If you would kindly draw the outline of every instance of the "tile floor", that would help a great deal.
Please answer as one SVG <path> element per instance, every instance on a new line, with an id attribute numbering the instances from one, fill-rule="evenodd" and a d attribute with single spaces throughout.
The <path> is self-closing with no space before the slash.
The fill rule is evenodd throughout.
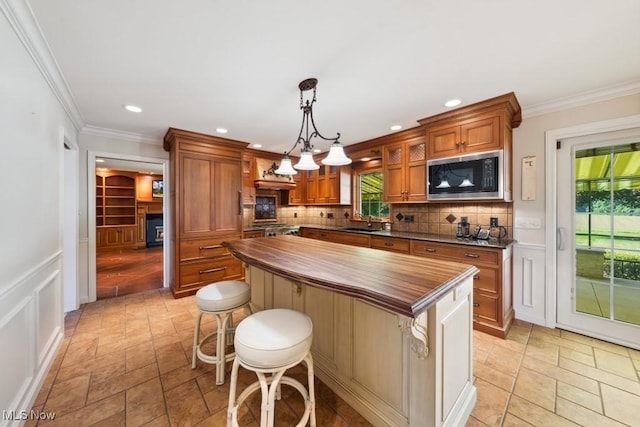
<path id="1" fill-rule="evenodd" d="M 225 426 L 228 385 L 216 386 L 212 369 L 200 363 L 194 371 L 190 364 L 195 303 L 192 297 L 175 300 L 169 291 L 163 289 L 97 301 L 66 315 L 65 337 L 53 365 L 33 406 L 33 410 L 57 413 L 54 422 L 39 421 L 39 425 L 82 426 Z M 640 352 L 564 331 L 547 329 L 516 320 L 507 339 L 501 340 L 479 332 L 474 333 L 474 360 L 478 402 L 466 426 L 561 426 L 565 425 L 606 426 L 640 425 Z M 318 426 L 365 426 L 371 425 L 320 382 L 316 381 Z M 295 425 L 302 401 L 294 391 L 283 389 L 283 400 L 278 404 L 276 425 L 285 426 Z M 256 416 L 259 412 L 259 396 L 254 396 L 241 410 L 241 426 L 257 426 Z M 239 379 L 246 384 L 254 380 L 246 370 Z M 207 316 L 206 328 L 213 328 L 213 316 Z"/>

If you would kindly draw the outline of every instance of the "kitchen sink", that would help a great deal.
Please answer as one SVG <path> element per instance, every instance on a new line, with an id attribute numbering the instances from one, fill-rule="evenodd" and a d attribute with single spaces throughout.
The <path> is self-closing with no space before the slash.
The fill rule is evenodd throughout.
<path id="1" fill-rule="evenodd" d="M 370 232 L 381 231 L 377 229 L 366 229 L 354 227 L 347 227 L 342 229 L 342 230 L 349 231 L 355 231 L 366 232 Z"/>

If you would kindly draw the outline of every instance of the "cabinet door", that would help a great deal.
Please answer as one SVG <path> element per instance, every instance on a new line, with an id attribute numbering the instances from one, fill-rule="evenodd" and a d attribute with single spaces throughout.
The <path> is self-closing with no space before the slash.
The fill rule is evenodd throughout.
<path id="1" fill-rule="evenodd" d="M 215 160 L 214 163 L 213 203 L 213 227 L 216 232 L 227 234 L 233 232 L 241 233 L 242 203 L 242 174 L 240 161 L 236 160 Z"/>
<path id="2" fill-rule="evenodd" d="M 436 127 L 427 130 L 428 154 L 430 159 L 454 156 L 460 153 L 461 130 L 459 125 L 447 125 L 445 126 Z"/>
<path id="3" fill-rule="evenodd" d="M 384 178 L 383 185 L 383 197 L 385 201 L 391 203 L 404 201 L 405 171 L 403 166 L 405 154 L 404 153 L 405 147 L 404 143 L 385 146 L 383 153 Z"/>
<path id="4" fill-rule="evenodd" d="M 120 231 L 121 244 L 124 245 L 134 245 L 136 241 L 136 227 L 123 227 Z"/>
<path id="5" fill-rule="evenodd" d="M 242 193 L 243 191 L 243 204 L 250 205 L 255 204 L 255 198 L 256 190 L 254 184 L 254 178 L 252 172 L 252 166 L 253 158 L 243 158 L 242 162 L 243 184 Z"/>
<path id="6" fill-rule="evenodd" d="M 205 156 L 188 153 L 181 153 L 179 166 L 180 176 L 179 188 L 175 189 L 180 198 L 179 205 L 179 233 L 181 237 L 196 237 L 200 234 L 213 232 L 213 207 L 212 198 L 214 193 L 213 184 L 213 160 Z"/>
<path id="7" fill-rule="evenodd" d="M 289 190 L 289 204 L 294 205 L 300 205 L 305 203 L 306 172 L 300 172 L 293 176 L 294 181 L 296 185 L 294 189 Z"/>
<path id="8" fill-rule="evenodd" d="M 496 116 L 485 118 L 461 125 L 462 150 L 466 153 L 487 151 L 501 148 L 500 127 L 500 118 Z"/>
<path id="9" fill-rule="evenodd" d="M 307 171 L 302 171 L 301 174 L 305 175 L 305 185 L 306 189 L 305 198 L 305 203 L 309 204 L 313 204 L 317 202 L 318 192 L 318 175 L 317 171 L 311 170 Z"/>
<path id="10" fill-rule="evenodd" d="M 326 171 L 325 178 L 324 188 L 325 194 L 326 200 L 325 198 L 326 203 L 333 204 L 340 204 L 340 188 L 339 175 L 338 173 L 339 167 L 333 166 L 325 166 Z"/>
<path id="11" fill-rule="evenodd" d="M 408 142 L 406 146 L 407 157 L 406 162 L 406 168 L 405 201 L 426 201 L 426 147 L 421 137 L 419 141 Z"/>

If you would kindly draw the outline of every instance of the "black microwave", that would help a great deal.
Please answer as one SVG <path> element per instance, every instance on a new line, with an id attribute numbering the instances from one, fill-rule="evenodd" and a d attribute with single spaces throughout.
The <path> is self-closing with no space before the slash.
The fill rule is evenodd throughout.
<path id="1" fill-rule="evenodd" d="M 428 175 L 427 173 L 428 200 L 465 200 L 488 199 L 503 199 L 503 150 L 496 151 L 486 152 L 439 159 L 427 160 Z"/>

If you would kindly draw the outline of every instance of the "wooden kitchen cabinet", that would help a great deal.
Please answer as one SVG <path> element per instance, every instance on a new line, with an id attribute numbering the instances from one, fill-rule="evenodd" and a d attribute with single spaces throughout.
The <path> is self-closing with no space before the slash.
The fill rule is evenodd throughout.
<path id="1" fill-rule="evenodd" d="M 243 183 L 242 188 L 243 200 L 243 204 L 248 205 L 254 205 L 255 203 L 256 189 L 254 185 L 254 172 L 253 168 L 254 158 L 251 154 L 244 152 L 242 160 L 242 181 Z"/>
<path id="2" fill-rule="evenodd" d="M 304 193 L 304 195 L 297 193 L 296 197 L 304 200 L 304 205 L 349 205 L 351 200 L 351 170 L 349 166 L 344 167 L 321 165 L 318 170 L 301 171 L 295 176 L 302 175 L 295 181 L 303 183 L 300 193 Z"/>
<path id="3" fill-rule="evenodd" d="M 310 238 L 318 240 L 330 241 L 330 242 L 346 244 L 353 246 L 370 247 L 370 236 L 365 234 L 346 232 L 334 230 L 327 230 L 315 228 L 301 227 L 298 234 L 302 237 Z"/>
<path id="4" fill-rule="evenodd" d="M 288 195 L 288 201 L 289 205 L 304 205 L 306 200 L 306 171 L 302 171 L 305 173 L 298 172 L 298 174 L 294 175 L 293 179 L 295 183 L 295 188 L 289 190 Z"/>
<path id="5" fill-rule="evenodd" d="M 96 244 L 97 248 L 111 248 L 134 247 L 136 243 L 136 239 L 137 229 L 135 225 L 133 226 L 114 226 L 96 227 Z"/>
<path id="6" fill-rule="evenodd" d="M 425 131 L 428 148 L 428 158 L 433 159 L 501 149 L 505 150 L 505 158 L 510 158 L 511 152 L 512 129 L 518 127 L 521 121 L 521 108 L 513 92 L 500 96 L 423 119 L 419 120 Z"/>
<path id="7" fill-rule="evenodd" d="M 426 171 L 427 149 L 424 139 L 423 131 L 418 128 L 392 135 L 389 139 L 391 142 L 383 146 L 383 198 L 387 203 L 426 202 Z"/>
<path id="8" fill-rule="evenodd" d="M 242 238 L 243 190 L 243 175 L 242 152 L 247 143 L 181 130 L 170 128 L 164 138 L 164 149 L 170 153 L 171 193 L 172 230 L 169 242 L 173 256 L 173 272 L 170 281 L 174 297 L 181 297 L 193 294 L 201 287 L 214 281 L 240 279 L 244 275 L 240 261 L 231 256 L 221 243 L 226 240 Z"/>
<path id="9" fill-rule="evenodd" d="M 474 329 L 482 331 L 501 338 L 505 338 L 513 320 L 512 285 L 512 246 L 503 249 L 442 243 L 427 241 L 411 240 L 411 254 L 413 255 L 476 265 L 479 270 L 474 277 L 473 283 L 474 307 Z"/>

